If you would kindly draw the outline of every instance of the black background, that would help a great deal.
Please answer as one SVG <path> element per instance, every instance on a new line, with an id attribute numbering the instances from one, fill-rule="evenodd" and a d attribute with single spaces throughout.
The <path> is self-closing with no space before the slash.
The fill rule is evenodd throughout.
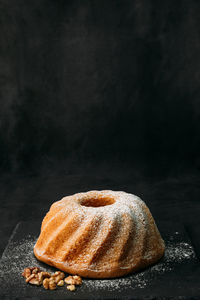
<path id="1" fill-rule="evenodd" d="M 13 1 L 1 1 L 0 80 L 1 95 L 0 152 L 2 170 L 38 172 L 48 167 L 54 168 L 60 164 L 66 169 L 71 168 L 70 161 L 76 164 L 92 162 L 99 163 L 103 161 L 124 162 L 133 167 L 143 168 L 150 174 L 155 168 L 160 173 L 168 174 L 175 168 L 199 166 L 200 96 L 200 26 L 199 15 L 200 5 L 199 1 L 72 1 L 37 0 L 30 2 L 25 0 Z"/>
<path id="2" fill-rule="evenodd" d="M 135 193 L 142 197 L 147 203 L 156 219 L 178 220 L 184 222 L 196 248 L 200 247 L 198 236 L 200 206 L 199 202 L 200 134 L 200 2 L 195 0 L 187 1 L 95 1 L 37 0 L 33 1 L 17 0 L 0 0 L 0 178 L 2 251 L 16 222 L 20 220 L 30 220 L 43 217 L 52 202 L 65 195 L 90 189 L 102 189 L 107 188 Z"/>

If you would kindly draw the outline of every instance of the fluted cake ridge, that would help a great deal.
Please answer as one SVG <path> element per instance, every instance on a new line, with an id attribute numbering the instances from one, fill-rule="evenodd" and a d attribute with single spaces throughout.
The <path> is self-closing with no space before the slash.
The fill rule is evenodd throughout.
<path id="1" fill-rule="evenodd" d="M 45 217 L 42 223 L 40 235 L 34 249 L 34 253 L 38 259 L 69 273 L 76 274 L 87 277 L 102 278 L 118 277 L 140 269 L 154 263 L 161 258 L 164 252 L 164 244 L 153 218 L 145 203 L 137 196 L 121 191 L 102 190 L 104 191 L 91 191 L 68 196 L 54 203 Z"/>

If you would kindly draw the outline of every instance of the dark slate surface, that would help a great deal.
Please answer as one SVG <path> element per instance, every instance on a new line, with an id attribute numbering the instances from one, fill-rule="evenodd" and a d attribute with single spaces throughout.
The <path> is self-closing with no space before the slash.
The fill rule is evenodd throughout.
<path id="1" fill-rule="evenodd" d="M 59 288 L 54 291 L 47 291 L 40 287 L 32 286 L 26 284 L 21 276 L 21 272 L 24 267 L 37 265 L 46 270 L 51 271 L 55 269 L 37 261 L 33 254 L 33 246 L 39 233 L 40 226 L 40 222 L 23 222 L 18 224 L 12 235 L 8 245 L 3 254 L 0 264 L 0 292 L 2 297 L 7 297 L 13 299 L 20 299 L 28 297 L 32 299 L 135 299 L 148 298 L 150 299 L 170 297 L 174 299 L 179 297 L 190 298 L 200 296 L 200 265 L 190 241 L 185 231 L 183 226 L 177 223 L 163 222 L 159 222 L 159 228 L 166 244 L 166 250 L 164 258 L 157 264 L 147 269 L 136 274 L 132 274 L 121 279 L 100 280 L 84 279 L 82 286 L 77 288 L 76 292 L 72 293 L 67 291 L 65 287 Z"/>

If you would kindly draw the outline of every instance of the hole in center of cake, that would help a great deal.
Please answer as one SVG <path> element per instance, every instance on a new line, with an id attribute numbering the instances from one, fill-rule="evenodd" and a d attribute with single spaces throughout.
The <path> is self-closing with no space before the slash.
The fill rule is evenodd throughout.
<path id="1" fill-rule="evenodd" d="M 81 205 L 83 206 L 90 207 L 100 207 L 110 205 L 114 203 L 116 201 L 112 198 L 108 197 L 103 197 L 101 198 L 92 198 L 84 199 L 81 201 Z"/>

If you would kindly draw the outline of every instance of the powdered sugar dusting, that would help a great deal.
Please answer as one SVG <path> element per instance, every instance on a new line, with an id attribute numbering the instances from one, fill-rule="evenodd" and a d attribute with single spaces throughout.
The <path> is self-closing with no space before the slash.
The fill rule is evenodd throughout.
<path id="1" fill-rule="evenodd" d="M 21 274 L 24 268 L 31 266 L 41 266 L 41 263 L 34 257 L 33 250 L 34 245 L 36 241 L 37 240 L 30 237 L 32 236 L 27 236 L 26 239 L 21 240 L 19 243 L 15 242 L 11 242 L 4 252 L 3 256 L 2 256 L 0 272 L 0 278 L 4 281 L 5 278 L 10 278 L 11 280 L 10 281 L 12 285 L 19 284 L 21 280 Z"/>
<path id="2" fill-rule="evenodd" d="M 155 280 L 155 278 L 160 278 L 164 273 L 171 272 L 180 264 L 191 262 L 191 259 L 196 259 L 194 251 L 191 245 L 185 241 L 176 240 L 175 233 L 172 238 L 169 238 L 166 242 L 166 250 L 163 259 L 155 265 L 141 272 L 125 277 L 114 279 L 109 279 L 97 280 L 87 279 L 83 280 L 83 285 L 79 291 L 83 290 L 93 292 L 100 290 L 114 291 L 143 289 L 151 285 Z M 30 266 L 37 266 L 47 271 L 52 271 L 51 267 L 36 260 L 33 253 L 33 249 L 36 239 L 29 234 L 27 237 L 19 242 L 11 242 L 4 254 L 0 264 L 0 271 L 1 287 L 8 288 L 8 281 L 11 286 L 15 286 L 30 289 L 30 286 L 25 284 L 23 278 L 21 277 L 21 273 L 24 268 Z M 58 289 L 58 293 L 65 291 L 65 289 Z M 41 288 L 35 287 L 35 289 L 43 290 Z"/>
<path id="3" fill-rule="evenodd" d="M 166 248 L 165 255 L 161 261 L 147 269 L 133 275 L 116 279 L 108 280 L 94 280 L 96 281 L 91 280 L 86 282 L 88 288 L 104 289 L 113 290 L 119 290 L 123 289 L 134 290 L 137 288 L 144 288 L 151 285 L 152 281 L 157 277 L 162 276 L 164 273 L 173 271 L 176 268 L 177 264 L 183 263 L 195 258 L 196 257 L 192 246 L 186 242 L 180 242 L 174 243 L 168 242 Z"/>
<path id="4" fill-rule="evenodd" d="M 130 214 L 134 218 L 142 208 L 142 206 L 144 203 L 140 198 L 132 194 L 121 191 L 113 191 L 109 190 L 97 191 L 91 191 L 82 193 L 78 193 L 72 196 L 65 197 L 59 201 L 54 203 L 54 207 L 59 206 L 68 210 L 68 202 L 72 206 L 73 204 L 73 211 L 75 208 L 77 214 L 83 214 L 85 218 L 90 218 L 91 215 L 100 216 L 104 215 L 107 219 L 111 219 L 111 220 L 115 219 L 119 217 L 124 213 Z M 82 204 L 80 203 L 88 198 L 98 199 L 100 197 L 109 197 L 116 200 L 113 204 L 109 205 L 102 206 L 96 207 L 80 205 Z"/>

